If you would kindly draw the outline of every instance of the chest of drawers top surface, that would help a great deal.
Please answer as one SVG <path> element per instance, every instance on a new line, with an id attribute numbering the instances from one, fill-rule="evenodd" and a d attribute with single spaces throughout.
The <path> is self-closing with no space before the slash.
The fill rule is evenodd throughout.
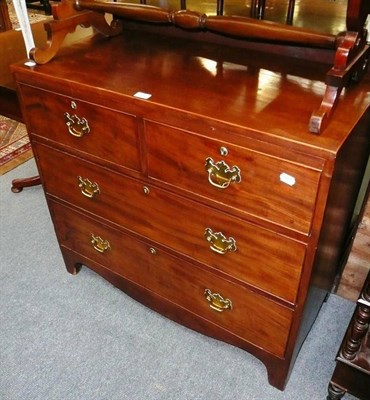
<path id="1" fill-rule="evenodd" d="M 330 65 L 296 59 L 289 57 L 264 54 L 245 49 L 228 48 L 224 46 L 191 40 L 186 40 L 128 30 L 118 37 L 105 39 L 100 37 L 82 41 L 63 49 L 50 63 L 34 67 L 18 66 L 14 70 L 26 74 L 21 80 L 30 84 L 36 79 L 42 86 L 43 76 L 47 76 L 46 89 L 57 90 L 66 95 L 78 98 L 82 97 L 92 102 L 127 111 L 151 119 L 208 133 L 229 135 L 229 131 L 244 136 L 249 136 L 254 140 L 267 138 L 271 142 L 289 141 L 292 148 L 302 145 L 311 149 L 314 154 L 320 154 L 321 150 L 335 153 L 367 107 L 370 87 L 366 80 L 360 85 L 349 88 L 341 99 L 335 112 L 335 117 L 321 135 L 309 134 L 308 123 L 311 113 L 320 105 L 325 89 L 324 79 Z M 149 94 L 151 98 L 144 100 L 133 97 L 139 92 Z M 164 108 L 158 113 L 158 106 Z"/>

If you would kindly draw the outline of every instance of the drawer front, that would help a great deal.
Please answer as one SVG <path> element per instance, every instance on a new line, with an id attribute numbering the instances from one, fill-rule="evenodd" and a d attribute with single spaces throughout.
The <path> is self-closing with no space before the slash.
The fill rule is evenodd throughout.
<path id="1" fill-rule="evenodd" d="M 61 244 L 83 255 L 100 263 L 116 273 L 150 290 L 211 322 L 280 357 L 284 355 L 292 318 L 292 311 L 213 274 L 148 245 L 131 237 L 62 206 L 58 203 L 50 202 L 59 238 Z M 96 250 L 93 243 L 92 234 L 109 244 L 109 248 L 102 252 L 100 248 Z"/>
<path id="2" fill-rule="evenodd" d="M 135 117 L 112 110 L 49 92 L 21 85 L 21 94 L 31 132 L 72 148 L 79 151 L 134 170 L 141 170 L 137 136 L 137 126 Z"/>
<path id="3" fill-rule="evenodd" d="M 149 176 L 216 201 L 222 206 L 234 207 L 242 211 L 287 227 L 305 234 L 309 234 L 321 172 L 281 159 L 226 143 L 221 142 L 176 129 L 146 121 L 146 133 L 148 149 L 148 166 Z"/>
<path id="4" fill-rule="evenodd" d="M 141 182 L 101 168 L 97 166 L 38 144 L 35 149 L 38 156 L 46 191 L 51 194 L 133 231 L 204 263 L 213 268 L 294 304 L 298 288 L 306 249 L 306 245 L 213 209 L 182 198 L 152 186 L 146 186 Z M 95 183 L 98 187 L 98 192 L 90 197 L 82 193 L 77 174 L 90 181 L 92 188 Z"/>

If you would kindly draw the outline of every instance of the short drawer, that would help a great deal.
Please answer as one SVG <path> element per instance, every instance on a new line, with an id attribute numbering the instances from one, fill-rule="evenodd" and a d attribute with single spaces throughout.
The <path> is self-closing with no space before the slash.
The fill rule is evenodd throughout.
<path id="1" fill-rule="evenodd" d="M 295 302 L 306 252 L 306 245 L 212 208 L 194 202 L 153 186 L 147 186 L 142 182 L 108 170 L 100 168 L 96 165 L 51 149 L 42 145 L 36 145 L 35 150 L 38 156 L 46 192 L 63 199 L 81 208 L 173 249 L 207 265 L 212 268 L 291 303 Z"/>
<path id="2" fill-rule="evenodd" d="M 223 207 L 237 208 L 242 211 L 287 227 L 305 234 L 309 233 L 312 220 L 321 172 L 283 159 L 208 138 L 152 122 L 146 121 L 146 134 L 148 150 L 148 166 L 149 176 L 217 202 Z"/>
<path id="3" fill-rule="evenodd" d="M 82 101 L 27 86 L 21 84 L 21 94 L 27 117 L 27 122 L 32 133 L 72 148 L 78 151 L 98 158 L 119 165 L 135 170 L 140 170 L 139 147 L 137 137 L 137 124 L 134 116 L 126 114 L 110 109 L 98 106 Z"/>
<path id="4" fill-rule="evenodd" d="M 149 244 L 137 240 L 116 230 L 106 226 L 56 203 L 50 202 L 52 213 L 60 244 L 65 246 L 105 266 L 114 272 L 162 296 L 170 301 L 215 324 L 259 347 L 280 357 L 284 356 L 293 314 L 291 310 L 235 284 L 191 264 L 179 258 L 171 256 L 165 252 L 157 249 Z"/>

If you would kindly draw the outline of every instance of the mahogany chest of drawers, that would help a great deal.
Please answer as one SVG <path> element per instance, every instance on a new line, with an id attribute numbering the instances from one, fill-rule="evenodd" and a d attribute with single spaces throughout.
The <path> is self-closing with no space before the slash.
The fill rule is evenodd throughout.
<path id="1" fill-rule="evenodd" d="M 193 41 L 129 31 L 110 39 L 94 38 L 66 48 L 50 63 L 33 67 L 18 64 L 13 68 L 24 115 L 58 240 L 68 271 L 75 274 L 84 264 L 136 299 L 166 316 L 193 329 L 247 350 L 263 361 L 271 384 L 283 389 L 297 353 L 333 283 L 369 152 L 370 139 L 367 83 L 346 91 L 327 129 L 320 135 L 309 134 L 307 124 L 312 111 L 319 103 L 326 85 L 317 78 L 328 66 L 319 64 L 307 65 L 294 59 L 275 57 L 268 61 L 257 53 Z"/>

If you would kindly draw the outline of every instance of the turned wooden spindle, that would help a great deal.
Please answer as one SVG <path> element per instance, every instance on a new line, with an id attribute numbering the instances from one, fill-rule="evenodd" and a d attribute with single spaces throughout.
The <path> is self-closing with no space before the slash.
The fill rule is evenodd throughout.
<path id="1" fill-rule="evenodd" d="M 294 14 L 295 4 L 295 0 L 289 0 L 288 8 L 287 12 L 286 23 L 290 25 L 294 24 L 293 23 Z"/>
<path id="2" fill-rule="evenodd" d="M 348 360 L 353 360 L 361 346 L 362 340 L 368 330 L 370 321 L 370 282 L 368 282 L 366 287 L 361 296 L 359 300 L 351 326 L 349 334 L 345 341 L 345 343 L 341 352 L 342 357 Z"/>

